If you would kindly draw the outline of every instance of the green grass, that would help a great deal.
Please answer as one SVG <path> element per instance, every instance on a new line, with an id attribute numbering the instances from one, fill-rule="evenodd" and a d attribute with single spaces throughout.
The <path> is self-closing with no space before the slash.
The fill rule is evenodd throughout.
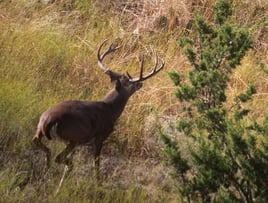
<path id="1" fill-rule="evenodd" d="M 165 120 L 177 114 L 178 102 L 173 95 L 174 88 L 167 74 L 170 70 L 188 71 L 188 66 L 177 44 L 178 39 L 185 31 L 188 22 L 193 14 L 192 4 L 176 1 L 171 4 L 164 3 L 155 7 L 145 6 L 143 10 L 136 10 L 135 4 L 125 5 L 123 1 L 80 1 L 62 0 L 52 5 L 47 5 L 33 1 L 1 1 L 0 6 L 0 150 L 0 202 L 69 202 L 70 198 L 75 202 L 176 202 L 178 198 L 175 185 L 171 178 L 167 178 L 170 168 L 163 166 L 164 158 L 161 152 L 157 128 L 162 116 Z M 88 159 L 84 148 L 77 150 L 75 167 L 70 177 L 66 178 L 60 193 L 55 194 L 64 167 L 55 164 L 44 179 L 44 154 L 36 149 L 31 142 L 40 114 L 49 107 L 64 100 L 78 99 L 101 100 L 113 86 L 106 75 L 101 72 L 97 66 L 96 51 L 100 43 L 107 38 L 119 43 L 122 47 L 110 58 L 105 60 L 105 64 L 113 70 L 123 73 L 127 71 L 137 77 L 139 69 L 138 57 L 144 52 L 146 58 L 145 71 L 149 72 L 154 62 L 151 56 L 152 46 L 160 57 L 165 59 L 166 63 L 165 69 L 156 76 L 145 82 L 143 88 L 132 96 L 122 116 L 117 123 L 115 131 L 104 146 L 102 166 L 104 171 L 108 171 L 102 186 L 98 186 L 92 175 L 91 154 Z M 253 81 L 260 80 L 257 85 L 260 94 L 251 102 L 256 108 L 254 119 L 267 109 L 267 81 L 261 69 L 255 66 L 256 61 L 266 67 L 268 63 L 266 41 L 268 36 L 264 31 L 267 27 L 268 22 L 266 14 L 268 9 L 267 3 L 262 5 L 265 12 L 259 13 L 260 5 L 239 3 L 242 9 L 236 8 L 238 20 L 249 25 L 255 24 L 261 16 L 263 21 L 254 27 L 256 54 L 249 54 L 230 82 L 230 96 L 235 92 L 241 91 Z M 195 5 L 209 18 L 213 2 L 203 5 L 201 1 Z M 56 143 L 49 143 L 54 155 L 64 147 Z M 241 11 L 249 14 L 246 22 L 239 18 Z M 166 25 L 159 25 L 159 18 L 166 19 Z M 133 33 L 139 27 L 138 35 Z M 175 15 L 170 7 L 176 10 Z M 140 1 L 141 6 L 146 1 Z M 173 20 L 178 18 L 178 24 Z M 121 161 L 115 161 L 115 157 Z"/>

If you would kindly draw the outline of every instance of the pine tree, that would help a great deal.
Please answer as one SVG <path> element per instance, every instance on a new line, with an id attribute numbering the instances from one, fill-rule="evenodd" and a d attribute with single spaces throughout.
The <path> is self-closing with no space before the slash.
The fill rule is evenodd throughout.
<path id="1" fill-rule="evenodd" d="M 184 118 L 178 121 L 177 129 L 191 139 L 194 144 L 189 150 L 190 158 L 183 157 L 180 148 L 183 144 L 162 132 L 162 137 L 165 144 L 165 152 L 169 159 L 169 164 L 174 167 L 174 174 L 178 181 L 179 192 L 189 201 L 198 200 L 205 202 L 265 202 L 268 198 L 268 115 L 263 119 L 263 123 L 259 124 L 255 122 L 249 123 L 245 121 L 251 110 L 244 108 L 242 104 L 248 102 L 257 91 L 252 84 L 245 93 L 236 96 L 232 110 L 226 108 L 226 102 L 227 98 L 226 94 L 227 84 L 232 73 L 251 46 L 251 36 L 248 29 L 233 23 L 231 19 L 232 12 L 231 3 L 227 0 L 218 0 L 214 7 L 214 23 L 207 23 L 201 15 L 197 14 L 193 22 L 193 30 L 190 36 L 181 38 L 179 44 L 183 48 L 192 67 L 186 79 L 177 72 L 170 73 L 170 77 L 177 87 L 176 95 L 179 100 L 184 103 L 182 111 Z"/>

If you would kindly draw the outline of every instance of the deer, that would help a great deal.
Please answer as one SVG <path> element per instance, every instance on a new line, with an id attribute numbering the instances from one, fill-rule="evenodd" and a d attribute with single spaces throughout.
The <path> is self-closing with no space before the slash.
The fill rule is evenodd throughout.
<path id="1" fill-rule="evenodd" d="M 64 101 L 50 108 L 41 114 L 37 127 L 37 131 L 32 140 L 37 147 L 45 153 L 46 157 L 46 167 L 50 168 L 51 150 L 42 142 L 42 138 L 45 137 L 49 140 L 56 138 L 58 138 L 66 143 L 66 148 L 55 157 L 55 162 L 59 164 L 64 164 L 67 166 L 72 166 L 72 157 L 74 150 L 77 146 L 84 145 L 91 143 L 93 147 L 94 164 L 95 176 L 99 179 L 100 156 L 103 145 L 104 142 L 113 131 L 116 122 L 122 113 L 130 97 L 138 90 L 142 87 L 142 82 L 157 74 L 159 72 L 164 68 L 165 62 L 162 58 L 160 66 L 157 54 L 155 54 L 155 63 L 154 67 L 150 73 L 144 76 L 143 74 L 144 68 L 144 56 L 141 57 L 140 70 L 139 77 L 133 78 L 127 71 L 126 75 L 118 73 L 108 69 L 103 65 L 103 61 L 106 56 L 119 49 L 119 47 L 114 47 L 112 43 L 101 55 L 101 50 L 108 39 L 105 39 L 100 45 L 97 52 L 98 65 L 101 70 L 110 77 L 111 81 L 115 86 L 101 101 L 76 100 Z"/>

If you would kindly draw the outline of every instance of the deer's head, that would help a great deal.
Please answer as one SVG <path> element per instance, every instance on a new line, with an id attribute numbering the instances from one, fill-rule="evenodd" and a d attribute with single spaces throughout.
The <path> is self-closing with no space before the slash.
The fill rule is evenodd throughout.
<path id="1" fill-rule="evenodd" d="M 144 57 L 142 57 L 141 61 L 140 70 L 140 74 L 138 78 L 133 78 L 127 71 L 126 75 L 120 74 L 110 70 L 105 67 L 102 62 L 106 55 L 115 51 L 120 48 L 118 47 L 113 48 L 112 44 L 111 44 L 108 49 L 103 52 L 103 54 L 100 54 L 101 50 L 103 46 L 107 40 L 104 40 L 100 46 L 99 46 L 97 55 L 98 59 L 98 63 L 99 67 L 103 70 L 103 72 L 110 76 L 111 82 L 115 83 L 115 87 L 118 92 L 124 94 L 128 94 L 126 95 L 131 96 L 135 91 L 139 90 L 142 86 L 142 81 L 143 81 L 151 77 L 159 72 L 164 67 L 165 63 L 163 60 L 159 68 L 158 66 L 158 59 L 157 54 L 155 60 L 155 65 L 152 71 L 148 74 L 144 76 L 143 77 L 144 63 Z"/>

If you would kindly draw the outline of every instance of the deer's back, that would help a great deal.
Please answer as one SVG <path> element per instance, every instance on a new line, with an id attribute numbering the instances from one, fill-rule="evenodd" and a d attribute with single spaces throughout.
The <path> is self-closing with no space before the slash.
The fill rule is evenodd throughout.
<path id="1" fill-rule="evenodd" d="M 83 143 L 88 142 L 92 140 L 92 138 L 97 139 L 103 140 L 112 132 L 114 124 L 114 119 L 110 107 L 106 104 L 102 102 L 78 101 L 68 101 L 59 104 L 49 109 L 42 114 L 39 122 L 38 127 L 47 137 L 51 137 L 55 136 L 67 141 L 71 141 L 79 143 Z"/>

